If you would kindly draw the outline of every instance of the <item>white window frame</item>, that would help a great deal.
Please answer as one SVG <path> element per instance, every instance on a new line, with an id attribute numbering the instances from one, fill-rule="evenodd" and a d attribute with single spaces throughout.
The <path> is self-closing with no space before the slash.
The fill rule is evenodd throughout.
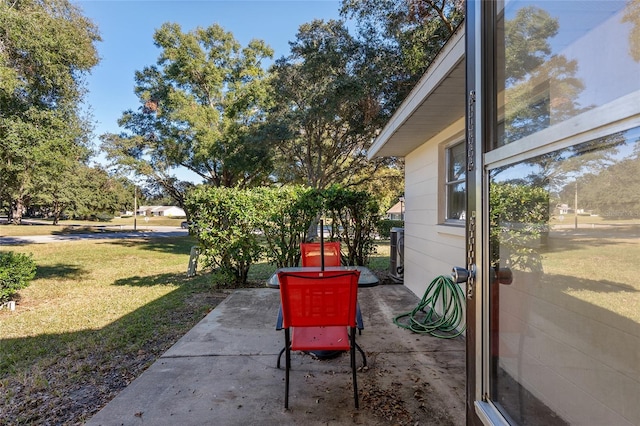
<path id="1" fill-rule="evenodd" d="M 464 227 L 466 223 L 465 217 L 455 218 L 450 218 L 451 214 L 451 201 L 449 198 L 449 188 L 454 185 L 458 185 L 461 183 L 466 183 L 466 171 L 464 179 L 450 180 L 452 164 L 452 150 L 461 146 L 465 146 L 465 140 L 456 139 L 454 142 L 444 146 L 443 152 L 444 166 L 442 176 L 442 193 L 443 205 L 442 218 L 444 224 Z M 466 168 L 466 164 L 462 166 Z"/>

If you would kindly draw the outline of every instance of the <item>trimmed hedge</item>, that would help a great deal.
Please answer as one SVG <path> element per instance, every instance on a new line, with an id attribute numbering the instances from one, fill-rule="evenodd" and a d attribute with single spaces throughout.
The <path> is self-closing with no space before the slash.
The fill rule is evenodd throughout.
<path id="1" fill-rule="evenodd" d="M 326 217 L 332 230 L 330 239 L 342 241 L 343 249 L 343 262 L 350 265 L 366 265 L 375 248 L 374 239 L 378 223 L 378 205 L 368 193 L 348 190 L 337 186 L 323 191 L 296 186 L 246 189 L 206 187 L 202 186 L 190 192 L 185 201 L 186 208 L 191 212 L 192 230 L 198 238 L 204 265 L 231 277 L 238 282 L 246 282 L 251 264 L 265 258 L 278 267 L 296 266 L 300 258 L 299 244 L 314 234 L 319 218 Z"/>
<path id="2" fill-rule="evenodd" d="M 379 219 L 379 204 L 368 192 L 348 190 L 335 185 L 323 192 L 325 200 L 325 215 L 331 220 L 332 228 L 346 253 L 346 258 L 342 261 L 348 265 L 368 265 L 371 255 L 375 250 L 375 235 L 377 231 Z"/>
<path id="3" fill-rule="evenodd" d="M 489 215 L 490 225 L 490 253 L 492 265 L 496 268 L 505 267 L 534 272 L 542 272 L 542 264 L 538 247 L 546 242 L 548 234 L 550 195 L 546 188 L 533 186 L 526 184 L 502 183 L 496 183 L 491 185 L 490 196 L 491 211 Z"/>
<path id="4" fill-rule="evenodd" d="M 236 282 L 246 282 L 250 265 L 261 257 L 262 249 L 258 236 L 255 231 L 259 228 L 262 222 L 261 209 L 256 207 L 263 204 L 258 193 L 250 190 L 243 190 L 232 188 L 226 188 L 206 187 L 202 186 L 190 192 L 185 202 L 185 206 L 191 213 L 191 228 L 199 239 L 200 245 L 200 253 L 203 259 L 203 264 L 214 269 L 219 273 L 232 276 Z"/>
<path id="5" fill-rule="evenodd" d="M 404 228 L 404 221 L 400 220 L 383 219 L 379 222 L 378 227 L 378 231 L 380 238 L 385 239 L 390 239 L 390 235 L 391 229 L 395 227 L 400 228 Z"/>

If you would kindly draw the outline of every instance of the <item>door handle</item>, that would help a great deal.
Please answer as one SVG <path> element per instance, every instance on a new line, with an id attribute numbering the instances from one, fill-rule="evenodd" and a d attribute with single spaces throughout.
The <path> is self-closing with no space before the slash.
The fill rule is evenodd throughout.
<path id="1" fill-rule="evenodd" d="M 501 284 L 507 285 L 511 285 L 513 281 L 513 274 L 510 268 L 506 267 L 502 267 L 493 269 L 494 277 L 494 282 Z"/>
<path id="2" fill-rule="evenodd" d="M 472 265 L 471 270 L 461 267 L 453 267 L 452 272 L 452 278 L 454 282 L 459 284 L 467 282 L 470 278 L 474 279 L 476 274 L 475 265 Z M 501 284 L 508 285 L 512 284 L 513 280 L 513 274 L 510 268 L 503 267 L 496 270 L 492 270 L 493 274 L 493 278 L 492 282 L 495 282 Z"/>
<path id="3" fill-rule="evenodd" d="M 452 272 L 452 278 L 454 282 L 459 284 L 467 282 L 470 278 L 474 280 L 475 276 L 476 269 L 475 265 L 471 265 L 471 269 L 467 269 L 463 267 L 453 267 Z"/>

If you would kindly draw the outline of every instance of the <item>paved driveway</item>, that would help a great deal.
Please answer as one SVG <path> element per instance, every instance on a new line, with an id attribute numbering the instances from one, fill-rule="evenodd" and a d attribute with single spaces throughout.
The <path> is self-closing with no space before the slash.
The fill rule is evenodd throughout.
<path id="1" fill-rule="evenodd" d="M 137 231 L 129 230 L 105 232 L 62 234 L 56 235 L 20 236 L 0 236 L 0 245 L 18 245 L 36 243 L 43 243 L 73 241 L 92 239 L 92 240 L 109 239 L 144 238 L 155 238 L 184 236 L 188 235 L 188 230 L 175 227 L 164 227 L 160 226 L 150 227 L 141 226 Z"/>

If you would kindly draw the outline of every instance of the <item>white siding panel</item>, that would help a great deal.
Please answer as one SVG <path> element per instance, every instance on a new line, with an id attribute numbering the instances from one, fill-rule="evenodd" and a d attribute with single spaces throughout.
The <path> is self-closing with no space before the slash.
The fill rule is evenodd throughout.
<path id="1" fill-rule="evenodd" d="M 423 296 L 426 289 L 430 282 L 439 275 L 449 275 L 453 266 L 465 265 L 465 239 L 462 233 L 445 233 L 438 221 L 439 211 L 439 144 L 446 141 L 435 138 L 418 147 L 405 158 L 405 252 L 404 259 L 405 265 L 404 284 L 419 297 Z M 449 135 L 453 132 L 449 128 L 445 134 Z M 458 127 L 464 122 L 457 122 Z"/>

